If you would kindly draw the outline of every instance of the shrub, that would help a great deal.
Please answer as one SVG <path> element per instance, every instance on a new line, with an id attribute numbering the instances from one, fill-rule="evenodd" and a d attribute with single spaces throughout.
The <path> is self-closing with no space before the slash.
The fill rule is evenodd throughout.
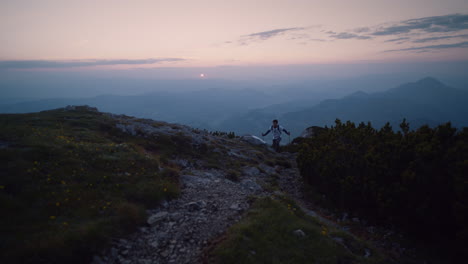
<path id="1" fill-rule="evenodd" d="M 324 133 L 303 141 L 297 162 L 305 182 L 320 193 L 326 194 L 330 202 L 339 209 L 351 210 L 377 223 L 395 225 L 417 238 L 430 239 L 434 242 L 445 242 L 448 247 L 467 244 L 468 238 L 468 127 L 458 131 L 449 123 L 433 128 L 423 126 L 414 131 L 410 131 L 405 120 L 401 125 L 402 131 L 394 132 L 388 123 L 379 130 L 373 129 L 370 123 L 356 125 L 351 122 L 343 123 L 337 120 L 335 126 L 327 129 Z"/>

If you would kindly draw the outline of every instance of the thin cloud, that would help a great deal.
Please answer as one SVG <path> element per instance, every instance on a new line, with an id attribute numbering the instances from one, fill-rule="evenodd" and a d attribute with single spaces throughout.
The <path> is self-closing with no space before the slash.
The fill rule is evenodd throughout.
<path id="1" fill-rule="evenodd" d="M 291 28 L 283 28 L 266 31 L 253 33 L 246 35 L 241 36 L 239 40 L 239 44 L 242 45 L 246 45 L 250 43 L 250 42 L 263 41 L 270 39 L 277 36 L 292 32 L 304 30 L 306 28 L 302 27 L 293 27 Z"/>
<path id="2" fill-rule="evenodd" d="M 468 38 L 468 34 L 463 34 L 465 35 L 459 35 L 445 36 L 433 37 L 418 39 L 414 40 L 413 43 L 422 43 L 429 42 L 446 39 L 463 38 Z"/>
<path id="3" fill-rule="evenodd" d="M 370 31 L 370 28 L 368 27 L 359 27 L 361 28 L 357 28 L 353 30 L 355 33 L 365 33 Z"/>
<path id="4" fill-rule="evenodd" d="M 298 27 L 280 28 L 267 31 L 257 32 L 241 36 L 237 40 L 230 42 L 225 42 L 225 44 L 248 45 L 254 42 L 262 42 L 282 35 L 286 35 L 288 40 L 301 40 L 301 42 L 326 41 L 335 41 L 351 39 L 362 40 L 372 40 L 384 38 L 383 42 L 390 43 L 397 45 L 408 43 L 428 43 L 459 38 L 464 39 L 468 38 L 468 14 L 448 14 L 448 15 L 425 17 L 405 20 L 397 22 L 383 24 L 378 26 L 366 26 L 350 29 L 344 32 L 336 31 L 332 29 L 319 29 L 320 35 L 316 35 L 309 32 L 312 27 Z M 431 49 L 440 49 L 453 47 L 454 44 L 446 43 L 447 44 L 431 45 L 425 47 L 435 47 Z M 408 50 L 413 50 L 418 49 L 418 47 L 409 47 Z M 394 51 L 400 51 L 403 49 L 395 49 Z"/>
<path id="5" fill-rule="evenodd" d="M 130 59 L 106 60 L 8 60 L 0 61 L 0 69 L 22 69 L 45 68 L 62 68 L 81 67 L 98 66 L 121 65 L 130 65 L 153 64 L 165 62 L 172 62 L 183 61 L 186 59 L 180 58 L 148 58 L 150 59 L 128 60 Z"/>
<path id="6" fill-rule="evenodd" d="M 451 14 L 449 15 L 428 17 L 406 20 L 387 26 L 383 26 L 376 29 L 371 35 L 378 36 L 383 36 L 404 34 L 409 33 L 416 30 L 425 32 L 430 33 L 453 32 L 464 30 L 468 29 L 468 14 Z"/>
<path id="7" fill-rule="evenodd" d="M 405 40 L 409 40 L 411 38 L 407 37 L 400 37 L 402 38 L 391 39 L 384 41 L 387 42 L 400 42 Z"/>
<path id="8" fill-rule="evenodd" d="M 359 35 L 352 33 L 344 32 L 340 32 L 342 33 L 335 33 L 329 36 L 329 37 L 337 39 L 359 39 L 361 40 L 370 39 L 373 37 L 363 35 Z"/>
<path id="9" fill-rule="evenodd" d="M 399 49 L 391 50 L 387 50 L 384 52 L 390 52 L 409 51 L 417 51 L 417 52 L 433 50 L 447 49 L 454 48 L 464 48 L 468 47 L 468 41 L 466 42 L 462 42 L 450 44 L 430 45 L 426 46 L 414 47 Z"/>

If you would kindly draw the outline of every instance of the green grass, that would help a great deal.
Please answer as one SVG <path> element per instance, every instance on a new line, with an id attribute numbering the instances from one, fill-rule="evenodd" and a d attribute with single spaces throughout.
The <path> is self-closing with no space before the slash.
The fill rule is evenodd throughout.
<path id="1" fill-rule="evenodd" d="M 13 262 L 36 263 L 82 263 L 88 261 L 94 252 L 103 247 L 110 237 L 116 237 L 132 230 L 145 220 L 144 209 L 156 205 L 163 199 L 169 199 L 177 196 L 179 191 L 177 169 L 166 168 L 167 158 L 180 153 L 189 154 L 190 148 L 181 149 L 180 145 L 186 143 L 187 139 L 181 136 L 165 137 L 160 140 L 147 139 L 124 134 L 115 128 L 115 121 L 102 113 L 82 110 L 72 111 L 57 110 L 31 114 L 16 114 L 0 115 L 0 142 L 7 142 L 8 147 L 0 149 L 0 203 L 2 210 L 0 221 L 0 261 L 4 263 Z M 161 165 L 167 169 L 160 170 Z"/>
<path id="2" fill-rule="evenodd" d="M 330 230 L 315 219 L 305 215 L 296 205 L 287 199 L 275 200 L 268 197 L 255 201 L 245 218 L 230 228 L 225 237 L 208 255 L 208 262 L 225 264 L 234 263 L 352 263 L 382 263 L 382 258 L 371 247 L 349 235 L 334 230 Z M 299 237 L 293 233 L 300 228 L 307 236 Z M 369 249 L 371 253 L 370 258 L 364 258 L 365 249 Z M 337 243 L 333 238 L 344 242 Z"/>

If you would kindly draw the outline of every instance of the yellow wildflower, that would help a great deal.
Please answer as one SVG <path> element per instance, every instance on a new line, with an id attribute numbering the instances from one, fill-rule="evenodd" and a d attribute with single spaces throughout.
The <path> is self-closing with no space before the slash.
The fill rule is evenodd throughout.
<path id="1" fill-rule="evenodd" d="M 327 227 L 323 226 L 322 227 L 322 232 L 321 230 L 322 235 L 327 235 L 328 231 Z"/>
<path id="2" fill-rule="evenodd" d="M 0 185 L 0 189 L 4 189 L 6 187 L 4 185 Z"/>
<path id="3" fill-rule="evenodd" d="M 49 216 L 49 219 L 52 220 L 56 219 L 56 216 Z"/>
<path id="4" fill-rule="evenodd" d="M 57 207 L 60 206 L 60 202 L 56 202 L 56 205 Z"/>

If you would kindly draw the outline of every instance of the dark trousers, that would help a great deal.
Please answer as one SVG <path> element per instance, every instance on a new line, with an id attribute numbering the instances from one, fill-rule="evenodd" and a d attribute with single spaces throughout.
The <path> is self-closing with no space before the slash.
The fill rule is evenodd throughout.
<path id="1" fill-rule="evenodd" d="M 280 148 L 280 144 L 281 138 L 276 138 L 278 139 L 273 139 L 273 141 L 272 148 L 277 152 L 279 152 Z"/>

